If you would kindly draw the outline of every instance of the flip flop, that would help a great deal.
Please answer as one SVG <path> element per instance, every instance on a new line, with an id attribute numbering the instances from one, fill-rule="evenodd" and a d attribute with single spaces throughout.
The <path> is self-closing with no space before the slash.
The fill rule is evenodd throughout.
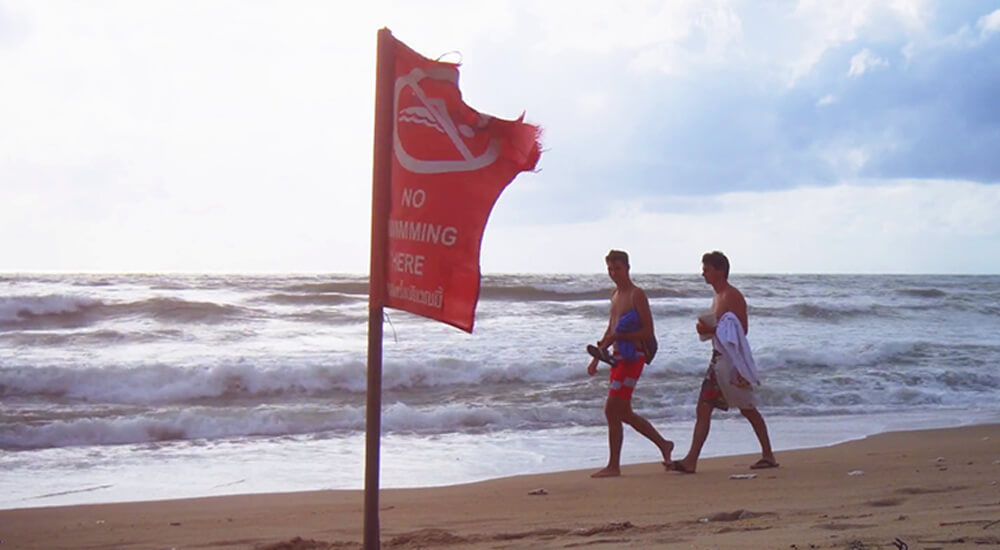
<path id="1" fill-rule="evenodd" d="M 614 361 L 606 349 L 600 348 L 594 345 L 587 345 L 586 348 L 587 351 L 591 356 L 609 364 L 610 365 L 614 366 Z"/>
<path id="2" fill-rule="evenodd" d="M 750 469 L 759 469 L 776 468 L 780 465 L 775 461 L 762 458 L 750 466 Z"/>

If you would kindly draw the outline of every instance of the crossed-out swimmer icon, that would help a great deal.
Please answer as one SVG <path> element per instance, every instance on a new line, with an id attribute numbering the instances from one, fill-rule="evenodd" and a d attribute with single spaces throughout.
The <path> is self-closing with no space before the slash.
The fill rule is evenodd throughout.
<path id="1" fill-rule="evenodd" d="M 485 127 L 490 120 L 489 116 L 478 114 L 474 127 L 467 124 L 456 124 L 449 113 L 447 103 L 443 98 L 429 97 L 419 83 L 425 79 L 449 82 L 457 86 L 457 71 L 445 68 L 432 68 L 424 69 L 419 67 L 396 79 L 394 94 L 394 152 L 401 166 L 411 172 L 424 174 L 475 171 L 490 165 L 498 158 L 501 146 L 499 139 L 491 138 L 483 151 L 474 154 L 465 141 L 476 136 L 476 131 Z M 407 151 L 400 130 L 400 123 L 425 126 L 439 134 L 442 147 L 453 147 L 462 159 L 457 160 L 419 159 Z M 400 108 L 400 99 L 403 91 L 408 88 L 416 104 Z"/>

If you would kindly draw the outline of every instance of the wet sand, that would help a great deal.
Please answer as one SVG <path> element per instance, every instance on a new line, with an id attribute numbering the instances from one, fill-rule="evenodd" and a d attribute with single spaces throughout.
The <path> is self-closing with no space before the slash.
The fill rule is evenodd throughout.
<path id="1" fill-rule="evenodd" d="M 572 548 L 757 549 L 897 549 L 902 542 L 911 550 L 1000 547 L 1000 424 L 946 429 L 888 433 L 825 448 L 780 452 L 778 469 L 749 470 L 757 456 L 718 457 L 701 461 L 697 474 L 666 473 L 659 464 L 626 465 L 620 478 L 590 479 L 588 470 L 522 476 L 449 487 L 383 490 L 380 496 L 382 548 L 524 549 Z M 361 548 L 363 492 L 359 491 L 317 491 L 131 503 L 0 510 L 0 549 L 292 549 Z M 757 474 L 751 479 L 732 479 L 733 474 Z"/>

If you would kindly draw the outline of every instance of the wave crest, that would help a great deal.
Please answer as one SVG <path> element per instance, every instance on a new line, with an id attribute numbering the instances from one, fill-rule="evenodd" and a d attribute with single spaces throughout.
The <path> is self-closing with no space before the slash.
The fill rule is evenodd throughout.
<path id="1" fill-rule="evenodd" d="M 75 326 L 85 322 L 84 315 L 101 305 L 100 301 L 91 298 L 80 296 L 54 294 L 44 295 L 0 297 L 0 327 L 16 325 L 30 325 L 35 326 L 49 324 L 60 326 Z"/>

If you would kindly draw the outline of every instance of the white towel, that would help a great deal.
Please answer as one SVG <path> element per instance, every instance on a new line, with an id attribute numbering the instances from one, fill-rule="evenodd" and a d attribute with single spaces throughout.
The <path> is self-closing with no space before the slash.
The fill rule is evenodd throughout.
<path id="1" fill-rule="evenodd" d="M 759 385 L 760 381 L 757 368 L 753 358 L 750 346 L 739 318 L 733 312 L 726 312 L 718 321 L 713 339 L 713 347 L 721 353 L 725 354 L 731 361 L 736 371 L 746 380 L 752 384 Z"/>

